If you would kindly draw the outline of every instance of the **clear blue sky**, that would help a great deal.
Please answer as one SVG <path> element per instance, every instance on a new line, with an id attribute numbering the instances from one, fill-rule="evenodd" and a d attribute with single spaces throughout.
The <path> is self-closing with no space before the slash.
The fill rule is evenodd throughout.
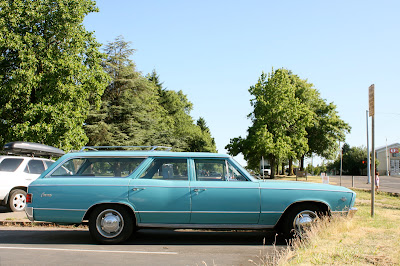
<path id="1" fill-rule="evenodd" d="M 246 116 L 251 112 L 249 87 L 255 84 L 262 71 L 270 72 L 272 68 L 285 68 L 314 84 L 324 99 L 335 104 L 341 118 L 350 124 L 352 128 L 345 141 L 352 146 L 366 146 L 366 111 L 368 107 L 368 87 L 375 83 L 376 133 L 376 148 L 388 144 L 400 142 L 400 80 L 400 1 L 360 1 L 300 1 L 296 0 L 288 1 L 215 1 L 177 1 L 173 0 L 157 1 L 98 0 L 99 13 L 88 14 L 84 22 L 87 30 L 94 31 L 99 43 L 106 44 L 121 34 L 137 50 L 132 57 L 139 71 L 146 75 L 155 69 L 168 89 L 182 90 L 194 105 L 191 115 L 196 119 L 204 117 L 216 141 L 219 152 L 225 153 L 224 147 L 232 137 L 246 136 L 250 121 Z M 245 164 L 239 156 L 239 162 Z"/>

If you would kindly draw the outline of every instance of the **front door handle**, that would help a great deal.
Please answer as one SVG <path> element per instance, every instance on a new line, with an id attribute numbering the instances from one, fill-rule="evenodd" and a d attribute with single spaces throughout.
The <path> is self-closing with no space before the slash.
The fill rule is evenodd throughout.
<path id="1" fill-rule="evenodd" d="M 204 188 L 196 188 L 192 190 L 197 193 L 200 191 L 206 191 L 206 189 Z"/>

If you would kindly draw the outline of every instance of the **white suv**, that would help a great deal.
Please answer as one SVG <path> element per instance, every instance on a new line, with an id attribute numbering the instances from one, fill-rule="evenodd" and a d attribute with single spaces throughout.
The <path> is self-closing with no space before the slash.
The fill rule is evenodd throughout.
<path id="1" fill-rule="evenodd" d="M 41 173 L 45 171 L 54 161 L 47 159 L 31 157 L 9 156 L 0 156 L 0 203 L 7 206 L 12 211 L 25 211 L 26 202 L 25 198 L 28 185 L 33 181 L 39 177 Z"/>
<path id="2" fill-rule="evenodd" d="M 65 154 L 64 151 L 57 148 L 37 143 L 17 141 L 5 144 L 3 153 L 8 154 L 4 156 L 0 156 L 0 205 L 5 205 L 12 211 L 24 211 L 26 206 L 26 193 L 28 185 L 42 174 L 54 161 L 49 159 L 34 157 L 36 156 L 59 157 Z M 16 155 L 25 155 L 25 157 L 21 156 L 13 156 Z"/>

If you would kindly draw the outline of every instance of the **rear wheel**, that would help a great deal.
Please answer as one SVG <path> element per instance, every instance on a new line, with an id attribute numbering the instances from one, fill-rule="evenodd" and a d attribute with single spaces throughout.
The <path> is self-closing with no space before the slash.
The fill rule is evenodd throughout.
<path id="1" fill-rule="evenodd" d="M 26 206 L 26 191 L 20 189 L 16 189 L 11 191 L 8 203 L 8 207 L 11 211 L 16 212 L 20 212 L 25 210 Z"/>
<path id="2" fill-rule="evenodd" d="M 100 206 L 95 209 L 91 214 L 89 218 L 89 230 L 94 240 L 103 244 L 117 244 L 122 242 L 129 238 L 133 232 L 134 226 L 133 218 L 129 212 L 122 206 L 116 205 L 112 206 Z"/>
<path id="3" fill-rule="evenodd" d="M 298 205 L 291 208 L 285 217 L 282 226 L 282 231 L 285 237 L 289 239 L 297 236 L 302 237 L 305 231 L 310 228 L 313 223 L 322 215 L 322 213 L 319 207 L 313 204 L 301 204 L 303 205 Z"/>

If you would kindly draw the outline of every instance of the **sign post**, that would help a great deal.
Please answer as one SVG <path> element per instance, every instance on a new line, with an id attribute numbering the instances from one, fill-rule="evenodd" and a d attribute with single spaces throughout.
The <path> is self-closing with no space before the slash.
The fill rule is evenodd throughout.
<path id="1" fill-rule="evenodd" d="M 375 171 L 376 173 L 375 166 L 375 132 L 374 117 L 375 113 L 374 102 L 374 84 L 372 84 L 369 88 L 369 115 L 371 116 L 372 122 L 372 148 L 371 161 L 372 159 L 371 166 L 371 172 L 373 177 L 371 181 L 371 217 L 374 217 L 374 211 L 375 191 L 375 184 L 376 176 Z"/>

